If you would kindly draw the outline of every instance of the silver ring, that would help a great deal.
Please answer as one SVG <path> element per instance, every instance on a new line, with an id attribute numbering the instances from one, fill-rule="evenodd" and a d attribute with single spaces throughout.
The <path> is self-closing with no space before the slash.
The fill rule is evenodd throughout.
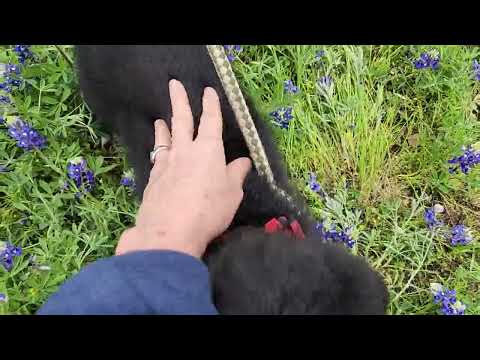
<path id="1" fill-rule="evenodd" d="M 153 165 L 155 162 L 155 158 L 157 153 L 160 151 L 165 149 L 168 150 L 170 149 L 170 146 L 166 145 L 158 145 L 160 146 L 156 146 L 153 151 L 150 152 L 150 160 Z"/>

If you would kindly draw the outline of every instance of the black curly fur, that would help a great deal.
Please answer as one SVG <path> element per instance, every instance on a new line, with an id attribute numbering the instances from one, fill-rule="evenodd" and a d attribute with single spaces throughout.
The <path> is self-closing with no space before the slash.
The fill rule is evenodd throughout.
<path id="1" fill-rule="evenodd" d="M 244 198 L 231 226 L 221 241 L 217 241 L 208 248 L 204 259 L 210 269 L 214 303 L 221 314 L 384 314 L 386 309 L 388 293 L 380 275 L 371 269 L 362 258 L 351 255 L 344 246 L 323 243 L 312 229 L 313 221 L 304 201 L 289 184 L 287 173 L 268 126 L 259 116 L 251 101 L 247 101 L 263 143 L 278 185 L 290 193 L 295 200 L 295 204 L 290 203 L 270 189 L 265 179 L 252 170 L 245 181 Z M 224 122 L 223 136 L 227 162 L 248 155 L 247 148 L 205 46 L 194 45 L 186 46 L 123 46 L 118 45 L 108 46 L 82 45 L 75 49 L 81 92 L 98 119 L 105 123 L 118 134 L 128 150 L 128 157 L 135 170 L 138 194 L 141 199 L 150 172 L 149 153 L 154 145 L 153 122 L 157 118 L 165 119 L 170 128 L 171 108 L 167 81 L 173 78 L 182 82 L 188 94 L 197 130 L 201 109 L 201 101 L 204 87 L 214 87 L 219 94 Z M 283 234 L 266 235 L 262 227 L 269 219 L 282 215 L 298 220 L 308 237 L 302 242 Z"/>

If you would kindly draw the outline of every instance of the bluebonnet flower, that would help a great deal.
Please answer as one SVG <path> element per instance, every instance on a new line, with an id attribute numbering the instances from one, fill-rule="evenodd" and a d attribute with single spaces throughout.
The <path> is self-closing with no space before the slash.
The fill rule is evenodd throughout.
<path id="1" fill-rule="evenodd" d="M 432 51 L 430 52 L 426 52 L 422 53 L 418 59 L 414 61 L 414 65 L 416 69 L 422 69 L 429 68 L 429 67 L 434 70 L 436 70 L 439 68 L 440 58 L 438 51 Z"/>
<path id="2" fill-rule="evenodd" d="M 8 93 L 11 93 L 12 89 L 20 87 L 22 83 L 22 80 L 20 76 L 20 69 L 17 65 L 11 64 L 2 64 L 4 82 L 0 84 L 0 90 L 3 90 Z"/>
<path id="3" fill-rule="evenodd" d="M 67 167 L 67 176 L 75 182 L 77 188 L 82 189 L 82 191 L 75 194 L 76 198 L 80 198 L 84 192 L 90 192 L 94 188 L 95 184 L 95 179 L 93 171 L 88 169 L 86 160 L 81 157 L 78 157 L 68 162 Z M 65 190 L 65 184 L 64 187 Z"/>
<path id="4" fill-rule="evenodd" d="M 13 90 L 12 89 L 8 84 L 7 82 L 3 82 L 5 83 L 0 83 L 0 90 L 2 90 L 8 93 L 9 93 Z"/>
<path id="5" fill-rule="evenodd" d="M 11 137 L 17 141 L 17 146 L 26 150 L 31 150 L 35 148 L 40 149 L 44 148 L 46 145 L 46 138 L 41 135 L 38 131 L 34 129 L 20 118 L 15 118 L 17 119 L 7 120 L 8 133 Z"/>
<path id="6" fill-rule="evenodd" d="M 310 189 L 314 192 L 318 193 L 320 196 L 325 197 L 325 195 L 326 195 L 321 186 L 317 181 L 316 175 L 314 173 L 310 173 L 309 176 L 307 183 Z"/>
<path id="7" fill-rule="evenodd" d="M 442 221 L 438 220 L 436 217 L 437 212 L 436 212 L 434 208 L 429 208 L 425 210 L 424 217 L 425 222 L 430 230 L 434 229 L 434 228 L 442 225 L 443 224 Z"/>
<path id="8" fill-rule="evenodd" d="M 12 75 L 20 75 L 20 69 L 18 65 L 8 63 L 8 64 L 5 65 L 5 72 L 4 76 L 7 75 L 7 76 Z"/>
<path id="9" fill-rule="evenodd" d="M 11 103 L 11 101 L 9 97 L 8 96 L 0 95 L 0 104 L 2 104 L 7 105 Z"/>
<path id="10" fill-rule="evenodd" d="M 480 64 L 476 58 L 473 62 L 472 69 L 473 67 L 474 76 L 477 81 L 480 81 Z"/>
<path id="11" fill-rule="evenodd" d="M 22 82 L 20 79 L 16 79 L 9 77 L 7 80 L 6 84 L 17 88 L 21 86 Z"/>
<path id="12" fill-rule="evenodd" d="M 0 173 L 5 173 L 9 171 L 8 167 L 4 165 L 0 165 Z"/>
<path id="13" fill-rule="evenodd" d="M 471 231 L 468 227 L 466 227 L 463 225 L 455 225 L 451 230 L 451 238 L 450 240 L 452 245 L 466 245 L 472 241 L 473 237 Z"/>
<path id="14" fill-rule="evenodd" d="M 451 158 L 453 159 L 448 160 L 448 163 L 458 165 L 449 168 L 449 172 L 452 174 L 457 172 L 459 167 L 464 174 L 468 174 L 468 173 L 472 168 L 480 163 L 480 152 L 475 150 L 470 144 L 468 147 L 462 147 L 463 154 L 457 157 Z"/>
<path id="15" fill-rule="evenodd" d="M 285 81 L 284 82 L 284 88 L 285 92 L 291 94 L 295 94 L 299 92 L 299 90 L 297 86 L 295 86 L 292 80 L 287 80 Z"/>
<path id="16" fill-rule="evenodd" d="M 20 74 L 20 69 L 18 65 L 8 63 L 6 64 L 1 64 L 1 69 L 3 73 L 2 75 L 4 78 L 8 78 L 11 76 L 19 76 Z"/>
<path id="17" fill-rule="evenodd" d="M 243 51 L 241 45 L 224 45 L 224 48 L 227 54 L 227 57 L 230 62 L 233 62 L 236 58 L 238 54 L 239 53 Z"/>
<path id="18" fill-rule="evenodd" d="M 355 244 L 355 240 L 350 237 L 350 228 L 345 231 L 337 231 L 334 224 L 331 227 L 329 231 L 322 222 L 318 222 L 314 228 L 319 232 L 321 238 L 325 241 L 336 243 L 341 243 L 345 244 L 348 248 L 352 248 Z"/>
<path id="19" fill-rule="evenodd" d="M 60 192 L 64 192 L 68 190 L 69 189 L 69 185 L 68 181 L 64 181 L 60 188 Z"/>
<path id="20" fill-rule="evenodd" d="M 3 124 L 5 123 L 5 119 L 1 116 L 0 117 L 0 124 L 4 125 Z"/>
<path id="21" fill-rule="evenodd" d="M 27 59 L 32 58 L 33 58 L 33 55 L 30 49 L 31 45 L 15 45 L 13 51 L 17 54 L 18 60 L 20 64 L 24 64 Z"/>
<path id="22" fill-rule="evenodd" d="M 440 304 L 442 314 L 447 315 L 464 315 L 466 308 L 466 306 L 456 299 L 456 291 L 445 288 L 440 284 L 436 283 L 430 284 L 430 288 L 435 304 Z"/>
<path id="23" fill-rule="evenodd" d="M 120 184 L 131 190 L 134 190 L 135 188 L 135 180 L 134 175 L 132 171 L 128 171 L 124 173 L 121 179 Z"/>
<path id="24" fill-rule="evenodd" d="M 320 50 L 316 53 L 315 58 L 315 60 L 319 61 L 325 54 L 325 51 L 324 50 Z"/>
<path id="25" fill-rule="evenodd" d="M 327 90 L 331 87 L 333 83 L 333 79 L 329 76 L 324 76 L 320 78 L 317 83 L 318 83 L 319 86 L 324 89 Z"/>
<path id="26" fill-rule="evenodd" d="M 288 107 L 282 107 L 270 113 L 270 114 L 273 118 L 273 123 L 283 129 L 288 129 L 290 121 L 293 119 L 292 111 L 292 107 L 290 106 L 286 106 Z"/>
<path id="27" fill-rule="evenodd" d="M 1 293 L 0 294 L 0 303 L 6 303 L 8 300 L 7 296 L 5 294 Z"/>
<path id="28" fill-rule="evenodd" d="M 16 247 L 11 244 L 12 243 L 6 242 L 4 242 L 0 244 L 0 262 L 7 271 L 11 270 L 13 266 L 13 261 L 14 257 L 20 256 L 22 254 L 22 250 L 20 247 Z"/>

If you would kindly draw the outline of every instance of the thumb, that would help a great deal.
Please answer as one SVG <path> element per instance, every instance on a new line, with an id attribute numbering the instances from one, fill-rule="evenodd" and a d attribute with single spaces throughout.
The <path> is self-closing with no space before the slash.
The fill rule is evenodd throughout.
<path id="1" fill-rule="evenodd" d="M 227 166 L 227 174 L 233 183 L 235 185 L 241 188 L 243 187 L 244 180 L 250 171 L 252 166 L 251 159 L 244 157 L 243 158 L 239 158 L 231 162 Z"/>

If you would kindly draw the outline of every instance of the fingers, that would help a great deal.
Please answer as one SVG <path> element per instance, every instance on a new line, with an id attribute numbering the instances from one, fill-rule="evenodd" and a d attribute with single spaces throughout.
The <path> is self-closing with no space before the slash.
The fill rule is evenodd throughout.
<path id="1" fill-rule="evenodd" d="M 156 120 L 155 123 L 155 144 L 154 149 L 158 146 L 164 145 L 171 146 L 172 139 L 166 123 L 162 120 Z M 150 177 L 154 174 L 163 170 L 167 167 L 168 158 L 170 151 L 169 149 L 163 149 L 159 150 L 155 156 L 155 162 L 151 172 Z"/>
<path id="2" fill-rule="evenodd" d="M 220 103 L 219 99 L 217 94 L 213 88 L 209 87 L 205 89 L 203 99 L 203 109 L 199 127 L 197 139 L 207 138 L 222 139 L 222 117 Z"/>
<path id="3" fill-rule="evenodd" d="M 227 175 L 234 185 L 243 188 L 243 184 L 247 175 L 250 171 L 252 166 L 251 160 L 248 158 L 238 158 L 227 165 Z"/>
<path id="4" fill-rule="evenodd" d="M 178 80 L 171 80 L 169 84 L 172 112 L 172 143 L 178 143 L 191 142 L 193 139 L 193 128 L 194 130 L 193 118 L 187 94 L 183 85 Z"/>

